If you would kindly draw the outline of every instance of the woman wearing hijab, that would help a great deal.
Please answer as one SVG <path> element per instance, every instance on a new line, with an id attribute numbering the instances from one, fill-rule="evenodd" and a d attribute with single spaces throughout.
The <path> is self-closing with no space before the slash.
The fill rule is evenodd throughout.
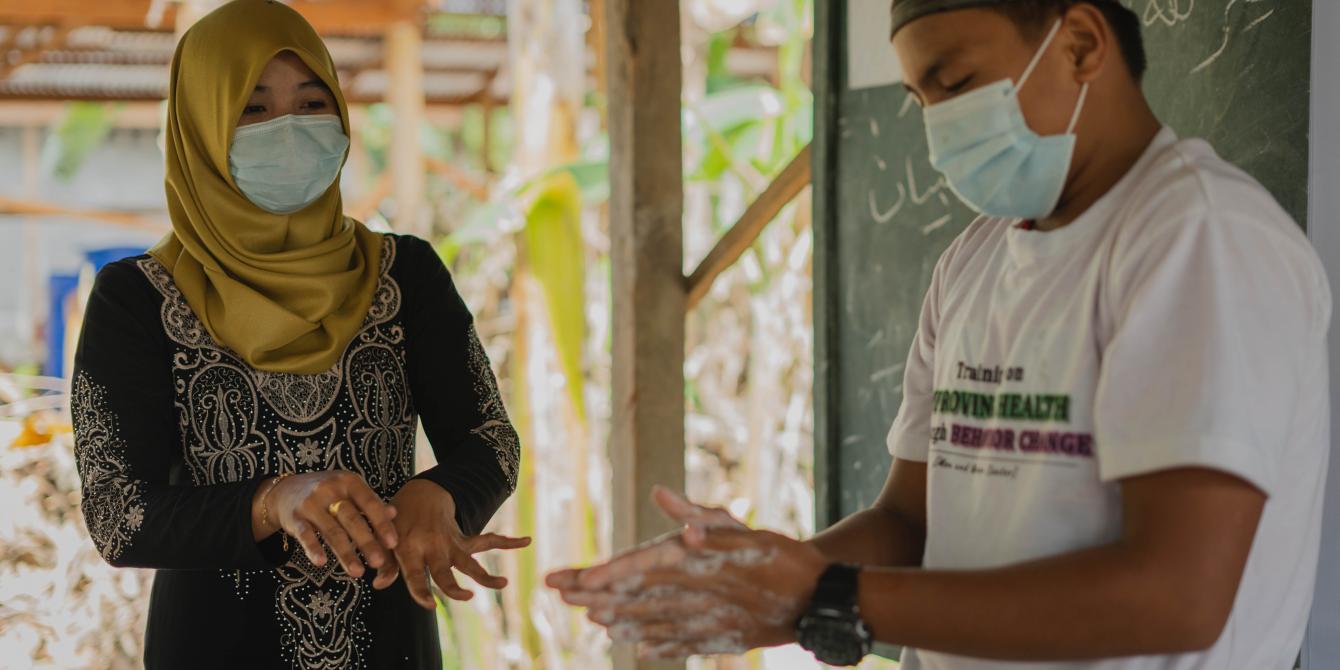
<path id="1" fill-rule="evenodd" d="M 75 364 L 71 403 L 86 522 L 98 550 L 112 565 L 157 568 L 144 647 L 147 668 L 441 668 L 430 580 L 452 599 L 471 597 L 452 577 L 456 569 L 486 587 L 501 588 L 506 580 L 489 575 L 472 556 L 485 550 L 520 548 L 529 540 L 478 534 L 515 486 L 520 449 L 468 311 L 431 246 L 413 237 L 378 234 L 344 215 L 337 179 L 348 151 L 348 114 L 329 53 L 310 25 L 286 5 L 266 0 L 236 0 L 205 16 L 182 36 L 171 66 L 166 141 L 166 192 L 173 231 L 147 254 L 110 264 L 100 272 L 90 296 Z M 417 419 L 421 419 L 440 465 L 415 476 L 413 470 Z"/>

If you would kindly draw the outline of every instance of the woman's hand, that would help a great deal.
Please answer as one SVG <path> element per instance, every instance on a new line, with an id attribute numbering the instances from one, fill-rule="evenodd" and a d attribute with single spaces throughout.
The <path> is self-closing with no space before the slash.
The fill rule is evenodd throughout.
<path id="1" fill-rule="evenodd" d="M 467 600 L 474 596 L 472 592 L 460 586 L 452 572 L 453 568 L 469 576 L 482 586 L 499 589 L 508 584 L 505 578 L 489 574 L 472 555 L 494 549 L 518 549 L 529 545 L 531 538 L 512 538 L 490 533 L 466 538 L 455 521 L 455 504 L 451 494 L 434 482 L 415 478 L 406 483 L 393 499 L 392 504 L 398 512 L 394 524 L 401 542 L 393 550 L 397 560 L 382 566 L 374 582 L 374 588 L 383 589 L 392 584 L 399 572 L 403 570 L 410 595 L 425 609 L 434 609 L 436 605 L 429 582 L 435 582 L 447 597 L 458 600 Z"/>
<path id="2" fill-rule="evenodd" d="M 275 484 L 270 481 L 263 483 L 258 490 L 254 509 L 267 510 L 269 514 L 253 515 L 254 519 L 268 516 L 270 527 L 258 530 L 259 539 L 281 529 L 297 540 L 314 566 L 325 565 L 328 556 L 322 542 L 334 553 L 346 573 L 356 578 L 365 574 L 361 555 L 373 569 L 395 563 L 391 552 L 397 545 L 397 531 L 392 521 L 397 515 L 395 508 L 383 502 L 359 474 L 344 470 L 330 470 L 287 477 Z M 331 514 L 331 505 L 340 502 L 335 516 Z"/>

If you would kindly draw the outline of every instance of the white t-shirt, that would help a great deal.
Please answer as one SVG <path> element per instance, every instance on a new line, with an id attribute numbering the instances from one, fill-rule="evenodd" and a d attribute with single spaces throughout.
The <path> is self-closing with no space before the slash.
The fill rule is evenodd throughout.
<path id="1" fill-rule="evenodd" d="M 913 650 L 903 654 L 907 670 L 986 670 L 1026 668 L 1105 670 L 1283 670 L 1293 667 L 1309 612 L 1316 570 L 1329 439 L 1327 332 L 1332 302 L 1321 264 L 1303 233 L 1263 187 L 1198 140 L 1180 141 L 1165 128 L 1124 178 L 1080 218 L 1055 232 L 1025 231 L 1015 220 L 977 219 L 939 259 L 906 367 L 903 403 L 889 436 L 889 449 L 898 458 L 928 463 L 928 523 L 924 565 L 927 569 L 984 569 L 1111 543 L 1121 534 L 1123 478 L 1179 467 L 1208 467 L 1241 477 L 1269 495 L 1228 625 L 1214 647 L 1202 653 L 1071 663 L 1005 663 Z M 1065 635 L 1066 621 L 1036 621 Z"/>

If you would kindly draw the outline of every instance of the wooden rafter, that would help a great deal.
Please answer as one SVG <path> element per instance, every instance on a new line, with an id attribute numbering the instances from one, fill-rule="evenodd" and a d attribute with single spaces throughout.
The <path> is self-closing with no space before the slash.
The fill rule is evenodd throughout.
<path id="1" fill-rule="evenodd" d="M 82 93 L 78 95 L 61 94 L 57 92 L 45 93 L 30 93 L 9 91 L 0 81 L 0 104 L 12 102 L 66 102 L 81 101 L 104 102 L 157 102 L 163 100 L 165 91 L 161 93 L 147 91 L 129 95 L 110 92 L 104 95 Z M 425 104 L 429 107 L 451 109 L 480 103 L 483 98 L 483 91 L 460 96 L 438 97 L 427 97 Z M 386 102 L 383 96 L 346 95 L 346 100 L 351 104 L 369 104 Z"/>
<path id="2" fill-rule="evenodd" d="M 155 24 L 150 24 L 152 0 L 0 0 L 0 24 L 11 25 L 56 24 L 72 26 L 95 25 L 121 29 L 150 29 L 171 30 L 176 22 L 177 4 L 169 4 Z M 399 20 L 419 21 L 423 4 L 420 0 L 388 2 L 377 2 L 366 0 L 291 0 L 288 4 L 304 15 L 317 31 L 326 34 L 380 34 L 388 24 Z"/>
<path id="3" fill-rule="evenodd" d="M 811 156 L 810 145 L 806 145 L 768 186 L 758 198 L 752 202 L 737 222 L 728 230 L 687 279 L 687 302 L 690 309 L 704 297 L 717 277 L 739 259 L 786 204 L 792 201 L 811 181 Z"/>
<path id="4" fill-rule="evenodd" d="M 424 160 L 428 171 L 443 177 L 457 188 L 469 194 L 478 201 L 486 201 L 489 197 L 489 185 L 484 181 L 471 175 L 457 167 L 445 161 L 427 155 Z"/>
<path id="5" fill-rule="evenodd" d="M 135 213 L 92 209 L 72 208 L 52 203 L 19 199 L 0 196 L 0 214 L 13 215 L 60 216 L 97 221 L 130 228 L 155 232 L 165 232 L 169 228 L 164 224 Z"/>

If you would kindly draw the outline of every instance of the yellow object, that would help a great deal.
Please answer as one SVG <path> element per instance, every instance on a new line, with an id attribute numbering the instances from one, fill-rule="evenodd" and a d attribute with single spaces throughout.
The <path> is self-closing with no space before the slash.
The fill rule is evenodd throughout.
<path id="1" fill-rule="evenodd" d="M 49 422 L 39 418 L 38 414 L 34 413 L 23 418 L 21 431 L 10 444 L 11 448 L 20 448 L 40 446 L 49 443 L 52 438 L 54 432 Z"/>
<path id="2" fill-rule="evenodd" d="M 253 367 L 266 371 L 311 374 L 327 370 L 336 362 L 361 325 L 371 302 L 377 280 L 382 237 L 344 214 L 337 180 L 316 202 L 297 212 L 283 216 L 266 212 L 248 200 L 233 182 L 228 165 L 229 146 L 239 117 L 263 69 L 280 51 L 292 51 L 326 83 L 336 98 L 345 132 L 349 133 L 348 112 L 329 52 L 312 27 L 293 9 L 272 0 L 234 0 L 203 17 L 183 34 L 171 64 L 166 137 L 166 195 L 173 231 L 149 252 L 167 267 L 187 301 L 213 338 L 234 351 Z"/>
<path id="3" fill-rule="evenodd" d="M 337 517 L 339 509 L 342 504 L 343 500 L 338 500 L 328 506 L 328 511 L 332 517 Z"/>

